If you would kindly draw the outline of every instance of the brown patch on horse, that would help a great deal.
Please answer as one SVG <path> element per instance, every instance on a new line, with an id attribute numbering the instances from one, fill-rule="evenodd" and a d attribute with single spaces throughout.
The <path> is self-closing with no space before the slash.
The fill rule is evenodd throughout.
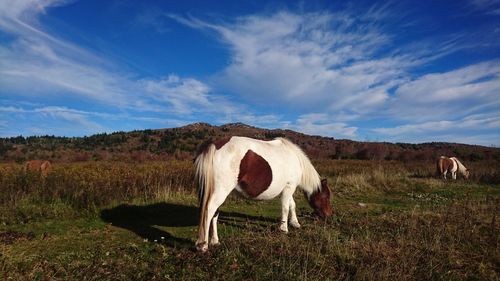
<path id="1" fill-rule="evenodd" d="M 206 140 L 208 141 L 204 141 L 201 145 L 198 146 L 196 154 L 195 159 L 193 159 L 193 161 L 200 155 L 208 151 L 209 146 L 213 143 L 212 142 L 211 140 Z"/>
<path id="2" fill-rule="evenodd" d="M 269 164 L 266 160 L 256 153 L 251 150 L 248 150 L 243 158 L 240 163 L 240 169 L 238 177 L 238 183 L 248 196 L 254 198 L 258 196 L 268 188 L 272 181 L 272 172 L 271 168 Z"/>
<path id="3" fill-rule="evenodd" d="M 196 156 L 195 158 L 199 156 L 201 154 L 206 152 L 210 146 L 210 145 L 214 144 L 217 150 L 218 150 L 223 147 L 226 143 L 230 141 L 232 137 L 226 137 L 221 139 L 215 140 L 215 141 L 211 139 L 204 142 L 199 146 L 197 150 Z"/>
<path id="4" fill-rule="evenodd" d="M 215 145 L 217 150 L 218 150 L 223 147 L 226 143 L 230 141 L 232 137 L 224 137 L 226 138 L 219 139 L 213 142 L 214 146 Z"/>
<path id="5" fill-rule="evenodd" d="M 25 171 L 38 172 L 45 178 L 51 169 L 51 164 L 49 161 L 43 160 L 30 160 L 25 163 Z"/>
<path id="6" fill-rule="evenodd" d="M 449 158 L 445 157 L 440 157 L 437 162 L 437 169 L 439 174 L 441 175 L 445 172 L 443 171 L 450 171 L 453 167 L 453 160 Z M 458 163 L 457 166 L 458 168 Z"/>

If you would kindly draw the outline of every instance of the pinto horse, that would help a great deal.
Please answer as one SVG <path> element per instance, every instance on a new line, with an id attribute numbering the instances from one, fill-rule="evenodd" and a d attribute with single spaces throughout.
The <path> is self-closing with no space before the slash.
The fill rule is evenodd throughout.
<path id="1" fill-rule="evenodd" d="M 51 169 L 51 164 L 49 161 L 41 160 L 30 160 L 25 163 L 24 170 L 26 174 L 28 171 L 35 172 L 39 173 L 45 178 Z"/>
<path id="2" fill-rule="evenodd" d="M 235 189 L 248 198 L 259 200 L 269 200 L 281 194 L 281 202 L 282 208 L 280 230 L 288 233 L 288 219 L 292 227 L 299 228 L 293 195 L 297 187 L 302 190 L 316 214 L 323 218 L 331 216 L 333 212 L 330 203 L 330 192 L 326 179 L 321 180 L 319 175 L 304 152 L 296 145 L 284 138 L 279 138 L 269 141 L 256 140 L 251 138 L 236 136 L 212 142 L 208 142 L 201 146 L 195 161 L 196 171 L 196 178 L 199 188 L 200 210 L 200 218 L 196 248 L 200 251 L 204 252 L 208 250 L 208 243 L 212 246 L 219 244 L 217 229 L 218 209 L 230 193 Z"/>
<path id="3" fill-rule="evenodd" d="M 456 180 L 457 175 L 457 171 L 458 172 L 463 175 L 464 178 L 467 179 L 469 178 L 470 172 L 456 157 L 450 157 L 450 158 L 443 156 L 441 156 L 437 161 L 437 173 L 441 176 L 446 180 L 446 176 L 448 172 L 450 172 L 452 177 L 452 179 Z"/>

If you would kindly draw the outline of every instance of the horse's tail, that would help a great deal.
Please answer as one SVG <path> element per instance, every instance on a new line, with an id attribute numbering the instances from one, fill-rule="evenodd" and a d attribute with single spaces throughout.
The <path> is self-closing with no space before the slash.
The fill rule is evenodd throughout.
<path id="1" fill-rule="evenodd" d="M 441 176 L 444 172 L 444 164 L 443 166 L 444 157 L 442 156 L 440 157 L 439 157 L 437 162 L 436 173 Z"/>
<path id="2" fill-rule="evenodd" d="M 199 237 L 203 237 L 205 234 L 206 229 L 205 229 L 207 217 L 206 212 L 207 212 L 208 204 L 211 194 L 213 193 L 214 185 L 213 160 L 216 149 L 215 144 L 210 144 L 196 157 L 195 164 L 196 169 L 195 173 L 195 177 L 198 184 L 198 192 L 200 216 L 199 229 Z"/>

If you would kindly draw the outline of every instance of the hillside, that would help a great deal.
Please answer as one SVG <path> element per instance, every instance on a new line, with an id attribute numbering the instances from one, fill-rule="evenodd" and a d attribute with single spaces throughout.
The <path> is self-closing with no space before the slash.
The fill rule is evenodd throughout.
<path id="1" fill-rule="evenodd" d="M 466 161 L 495 160 L 500 162 L 500 149 L 482 146 L 451 143 L 427 143 L 419 144 L 372 142 L 362 142 L 307 135 L 290 130 L 274 129 L 263 129 L 240 123 L 232 123 L 219 126 L 215 126 L 205 123 L 194 123 L 183 127 L 175 128 L 98 134 L 86 137 L 67 137 L 43 136 L 0 138 L 0 161 L 8 162 L 13 161 L 20 162 L 30 159 L 48 159 L 58 162 L 69 162 L 95 160 L 126 161 L 134 161 L 141 162 L 149 160 L 184 159 L 192 159 L 198 146 L 206 140 L 238 135 L 268 140 L 277 137 L 285 137 L 300 145 L 312 159 L 359 159 L 382 160 L 399 160 L 406 161 L 412 159 L 429 161 L 441 155 L 454 155 Z"/>

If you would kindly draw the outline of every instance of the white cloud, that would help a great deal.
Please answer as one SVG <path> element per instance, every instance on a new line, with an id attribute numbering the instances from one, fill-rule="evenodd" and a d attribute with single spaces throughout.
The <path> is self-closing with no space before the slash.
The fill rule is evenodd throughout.
<path id="1" fill-rule="evenodd" d="M 28 134 L 52 134 L 64 132 L 65 135 L 80 135 L 106 131 L 110 130 L 89 118 L 93 115 L 97 116 L 99 113 L 88 112 L 61 107 L 53 106 L 29 109 L 11 106 L 0 106 L 0 115 L 7 125 L 7 130 L 0 135 L 7 136 L 17 135 L 11 131 L 15 129 L 23 128 Z M 35 124 L 34 120 L 36 120 L 36 126 L 32 126 Z M 8 114 L 3 116 L 4 112 Z"/>
<path id="2" fill-rule="evenodd" d="M 249 16 L 240 18 L 233 23 L 217 25 L 190 18 L 170 16 L 178 21 L 191 27 L 211 30 L 216 32 L 224 43 L 228 44 L 232 53 L 231 64 L 215 78 L 216 84 L 259 105 L 279 105 L 290 106 L 300 112 L 306 112 L 314 110 L 340 110 L 346 107 L 355 112 L 364 112 L 372 110 L 383 104 L 388 97 L 387 89 L 393 86 L 393 81 L 399 79 L 412 62 L 401 56 L 391 55 L 381 56 L 376 55 L 391 39 L 379 30 L 375 22 L 361 22 L 360 17 L 355 17 L 347 13 L 311 13 L 299 15 L 286 12 L 280 12 L 269 16 Z M 378 12 L 376 18 L 382 17 Z"/>
<path id="3" fill-rule="evenodd" d="M 103 132 L 111 132 L 121 130 L 135 130 L 134 124 L 147 124 L 147 128 L 152 128 L 175 127 L 185 125 L 196 120 L 187 121 L 179 119 L 164 117 L 166 118 L 148 116 L 134 115 L 127 113 L 116 113 L 100 112 L 80 110 L 63 106 L 22 107 L 16 106 L 0 106 L 0 126 L 5 128 L 0 134 L 0 136 L 12 136 L 19 135 L 21 131 L 25 135 L 35 134 L 39 135 L 50 134 L 70 136 L 79 136 L 93 134 Z M 112 124 L 117 121 L 120 122 L 111 127 L 106 125 Z"/>
<path id="4" fill-rule="evenodd" d="M 171 75 L 161 80 L 150 80 L 152 79 L 143 80 L 139 82 L 143 89 L 152 94 L 156 100 L 163 101 L 172 105 L 172 111 L 175 113 L 189 114 L 196 110 L 196 108 L 208 108 L 214 105 L 212 103 L 209 99 L 209 95 L 210 90 L 208 86 L 198 80 L 190 78 L 185 78 L 183 79 L 175 75 Z"/>
<path id="5" fill-rule="evenodd" d="M 372 131 L 392 141 L 405 142 L 420 142 L 443 141 L 449 141 L 463 143 L 471 143 L 487 145 L 496 144 L 500 143 L 500 117 L 496 114 L 479 114 L 469 116 L 461 119 L 455 120 L 432 121 L 413 124 L 409 124 L 393 127 L 375 128 Z"/>
<path id="6" fill-rule="evenodd" d="M 396 93 L 399 98 L 404 99 L 410 99 L 416 102 L 429 103 L 444 101 L 454 101 L 469 97 L 475 93 L 482 95 L 491 95 L 491 91 L 493 91 L 500 86 L 499 80 L 500 78 L 500 61 L 491 61 L 476 64 L 447 72 L 443 73 L 437 73 L 424 75 L 415 80 L 405 84 L 398 88 Z"/>
<path id="7" fill-rule="evenodd" d="M 332 118 L 326 114 L 322 113 L 309 113 L 311 114 L 300 115 L 296 122 L 286 125 L 285 127 L 299 131 L 304 133 L 313 135 L 332 136 L 338 138 L 356 138 L 357 127 L 348 126 L 346 123 L 340 122 L 332 122 L 330 121 Z"/>
<path id="8" fill-rule="evenodd" d="M 21 0 L 0 2 L 0 30 L 13 35 L 14 39 L 0 47 L 0 82 L 2 94 L 17 98 L 22 97 L 65 97 L 69 95 L 76 100 L 109 106 L 113 109 L 154 112 L 190 116 L 196 113 L 205 112 L 224 114 L 233 111 L 236 106 L 223 97 L 214 95 L 208 85 L 194 78 L 182 77 L 172 74 L 162 79 L 149 77 L 138 79 L 129 74 L 118 70 L 119 64 L 108 60 L 64 40 L 55 37 L 44 31 L 36 21 L 37 16 L 49 8 L 67 3 L 69 1 L 41 1 Z"/>
<path id="9" fill-rule="evenodd" d="M 469 0 L 469 6 L 476 10 L 483 12 L 487 14 L 495 15 L 499 15 L 500 13 L 500 1 L 498 0 Z"/>
<path id="10" fill-rule="evenodd" d="M 283 120 L 283 117 L 279 114 L 257 114 L 249 112 L 241 112 L 235 111 L 233 112 L 229 112 L 224 116 L 215 120 L 215 122 L 220 124 L 229 123 L 239 122 L 247 124 L 254 126 L 265 128 L 280 128 L 289 122 Z"/>
<path id="11" fill-rule="evenodd" d="M 0 82 L 3 86 L 3 90 L 26 96 L 47 94 L 52 95 L 61 95 L 69 93 L 86 99 L 90 99 L 105 103 L 113 104 L 119 107 L 130 106 L 131 96 L 126 89 L 132 82 L 112 73 L 91 65 L 80 63 L 57 53 L 52 47 L 41 41 L 37 42 L 20 39 L 9 48 L 0 48 Z"/>
<path id="12" fill-rule="evenodd" d="M 472 118 L 468 117 L 461 120 L 455 121 L 434 121 L 416 124 L 411 124 L 399 126 L 391 128 L 378 128 L 373 130 L 376 132 L 384 135 L 388 135 L 395 136 L 405 134 L 413 134 L 426 133 L 430 131 L 440 132 L 443 131 L 462 129 L 468 130 L 489 129 L 500 129 L 500 117 L 494 117 L 479 119 Z"/>
<path id="13" fill-rule="evenodd" d="M 26 21 L 34 22 L 39 14 L 44 13 L 47 8 L 58 6 L 69 2 L 70 1 L 58 0 L 2 0 L 0 3 L 0 28 L 18 32 L 24 28 L 33 29 L 35 28 L 27 25 Z"/>
<path id="14" fill-rule="evenodd" d="M 104 127 L 97 123 L 90 120 L 84 115 L 74 111 L 62 110 L 58 108 L 44 108 L 43 110 L 39 111 L 41 114 L 48 117 L 65 121 L 73 128 L 78 128 L 78 130 L 83 130 L 93 132 L 98 132 L 107 131 Z"/>
<path id="15" fill-rule="evenodd" d="M 3 93 L 8 92 L 26 96 L 57 95 L 69 95 L 78 96 L 82 99 L 89 99 L 119 107 L 132 106 L 137 106 L 136 99 L 132 98 L 134 93 L 128 90 L 133 82 L 122 75 L 105 69 L 113 64 L 96 55 L 66 41 L 55 37 L 44 31 L 42 27 L 36 22 L 37 16 L 49 8 L 67 3 L 69 1 L 52 1 L 17 0 L 0 2 L 0 29 L 4 32 L 9 33 L 14 39 L 0 47 L 0 81 Z"/>
<path id="16" fill-rule="evenodd" d="M 428 74 L 411 81 L 402 84 L 396 91 L 395 97 L 390 100 L 388 113 L 401 119 L 426 121 L 433 120 L 440 120 L 452 118 L 457 118 L 480 112 L 488 112 L 500 110 L 500 97 L 498 94 L 500 91 L 500 61 L 489 61 L 468 66 L 447 72 Z"/>
<path id="17" fill-rule="evenodd" d="M 0 2 L 1 14 L 10 17 L 15 18 L 19 18 L 23 16 L 36 16 L 37 14 L 44 13 L 47 8 L 61 5 L 70 2 L 66 0 L 4 0 Z"/>

